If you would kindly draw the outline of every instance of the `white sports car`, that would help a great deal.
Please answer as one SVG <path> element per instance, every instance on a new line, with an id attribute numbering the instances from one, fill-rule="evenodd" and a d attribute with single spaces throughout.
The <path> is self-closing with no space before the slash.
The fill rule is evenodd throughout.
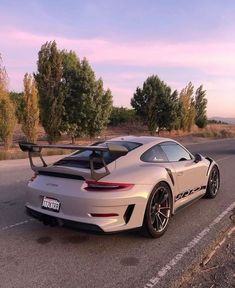
<path id="1" fill-rule="evenodd" d="M 213 199 L 217 194 L 220 184 L 220 174 L 218 166 L 212 159 L 198 154 L 194 156 L 184 147 L 176 141 L 166 138 L 139 136 L 126 136 L 116 138 L 89 146 L 67 145 L 41 145 L 26 143 L 19 143 L 21 149 L 28 152 L 31 166 L 35 173 L 34 177 L 29 181 L 26 199 L 26 208 L 28 213 L 47 224 L 56 225 L 76 224 L 77 227 L 99 231 L 112 232 L 140 228 L 148 235 L 152 237 L 159 237 L 166 231 L 171 216 L 181 209 L 203 196 Z M 59 148 L 66 149 L 72 149 L 77 151 L 53 164 L 47 165 L 41 155 L 41 149 L 46 148 Z M 43 165 L 39 167 L 34 165 L 32 156 L 38 152 Z"/>

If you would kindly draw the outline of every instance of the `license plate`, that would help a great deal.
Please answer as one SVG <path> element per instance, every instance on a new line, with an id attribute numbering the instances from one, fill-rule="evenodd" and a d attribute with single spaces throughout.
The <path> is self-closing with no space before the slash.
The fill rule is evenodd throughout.
<path id="1" fill-rule="evenodd" d="M 43 196 L 42 207 L 44 209 L 50 210 L 55 212 L 59 212 L 60 208 L 60 202 L 57 200 L 52 198 L 44 197 Z"/>

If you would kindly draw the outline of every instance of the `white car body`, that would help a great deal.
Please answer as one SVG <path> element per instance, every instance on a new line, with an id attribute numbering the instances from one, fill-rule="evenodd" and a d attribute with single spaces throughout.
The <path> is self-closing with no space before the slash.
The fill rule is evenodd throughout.
<path id="1" fill-rule="evenodd" d="M 171 214 L 175 213 L 181 208 L 200 198 L 206 193 L 210 172 L 213 166 L 217 165 L 211 158 L 205 158 L 201 156 L 200 161 L 195 161 L 195 158 L 187 149 L 177 142 L 171 139 L 156 137 L 138 136 L 126 136 L 112 139 L 106 142 L 131 142 L 141 144 L 138 147 L 130 151 L 126 155 L 121 157 L 107 165 L 109 173 L 100 179 L 95 181 L 92 177 L 90 169 L 67 166 L 54 164 L 37 170 L 37 175 L 28 185 L 26 199 L 26 208 L 31 215 L 43 220 L 48 219 L 51 217 L 61 224 L 67 221 L 72 221 L 78 223 L 83 228 L 98 230 L 105 232 L 112 232 L 142 227 L 150 195 L 158 183 L 163 182 L 167 184 L 171 192 L 172 205 Z M 143 160 L 144 154 L 148 150 L 152 153 L 152 148 L 159 144 L 161 148 L 174 144 L 178 145 L 182 148 L 190 155 L 190 159 L 181 161 L 154 161 L 150 162 Z M 59 211 L 54 211 L 46 209 L 42 207 L 43 199 L 47 202 L 47 198 L 58 201 Z M 103 181 L 105 185 L 122 185 L 117 189 L 86 188 L 90 185 L 102 185 Z M 103 168 L 96 170 L 97 173 L 105 172 Z M 67 175 L 74 175 L 74 179 Z M 80 180 L 81 176 L 85 180 Z"/>

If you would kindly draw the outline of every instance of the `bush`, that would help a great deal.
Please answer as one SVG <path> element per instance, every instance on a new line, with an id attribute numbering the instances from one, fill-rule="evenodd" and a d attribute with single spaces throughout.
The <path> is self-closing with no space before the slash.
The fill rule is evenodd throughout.
<path id="1" fill-rule="evenodd" d="M 207 125 L 207 119 L 205 117 L 201 117 L 197 119 L 196 119 L 195 123 L 198 127 L 199 128 L 205 128 Z"/>
<path id="2" fill-rule="evenodd" d="M 226 129 L 222 129 L 218 130 L 205 130 L 197 133 L 193 133 L 193 136 L 207 138 L 230 138 L 234 136 L 232 132 Z"/>
<path id="3" fill-rule="evenodd" d="M 222 138 L 229 138 L 233 137 L 233 133 L 231 131 L 224 129 L 220 130 L 221 139 Z"/>
<path id="4" fill-rule="evenodd" d="M 122 107 L 113 107 L 112 110 L 109 120 L 109 124 L 112 126 L 117 126 L 121 124 L 127 123 L 132 121 L 136 118 L 136 114 L 134 110 Z"/>

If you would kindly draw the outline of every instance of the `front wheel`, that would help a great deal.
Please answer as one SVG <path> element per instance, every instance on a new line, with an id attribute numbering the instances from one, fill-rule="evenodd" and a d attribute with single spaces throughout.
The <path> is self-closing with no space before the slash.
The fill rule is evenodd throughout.
<path id="1" fill-rule="evenodd" d="M 166 232 L 171 215 L 172 211 L 172 196 L 171 191 L 169 187 L 166 183 L 163 182 L 156 185 L 149 198 L 146 209 L 145 214 L 143 225 L 143 230 L 144 234 L 148 236 L 153 238 L 157 238 L 161 236 Z"/>
<path id="2" fill-rule="evenodd" d="M 218 167 L 215 165 L 214 165 L 211 170 L 208 180 L 207 189 L 205 194 L 205 198 L 215 198 L 218 192 L 220 184 L 220 175 Z"/>

